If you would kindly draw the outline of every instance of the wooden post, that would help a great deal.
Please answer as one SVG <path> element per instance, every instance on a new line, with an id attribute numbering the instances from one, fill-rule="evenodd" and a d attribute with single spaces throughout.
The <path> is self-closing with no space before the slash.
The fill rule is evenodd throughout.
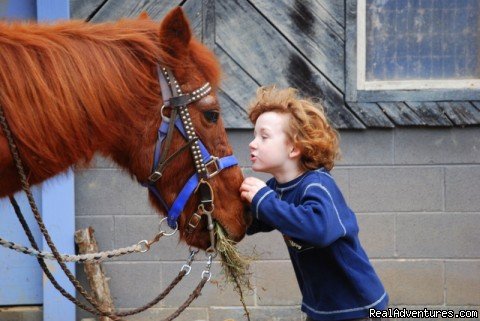
<path id="1" fill-rule="evenodd" d="M 102 265 L 98 262 L 84 262 L 84 269 L 95 299 L 99 304 L 103 311 L 114 312 L 114 306 L 111 297 L 110 290 L 108 285 L 108 281 L 105 275 Z M 80 255 L 81 254 L 93 253 L 98 252 L 98 246 L 94 236 L 94 229 L 90 226 L 89 228 L 75 231 L 75 241 L 78 246 Z M 100 317 L 99 321 L 110 321 L 111 319 L 107 317 Z"/>

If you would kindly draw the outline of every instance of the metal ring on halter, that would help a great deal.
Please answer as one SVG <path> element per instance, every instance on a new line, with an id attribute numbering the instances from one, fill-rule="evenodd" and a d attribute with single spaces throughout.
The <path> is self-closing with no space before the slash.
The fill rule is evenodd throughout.
<path id="1" fill-rule="evenodd" d="M 189 248 L 189 252 L 194 255 L 198 253 L 200 250 L 198 249 L 193 249 L 193 248 L 190 244 Z"/>
<path id="2" fill-rule="evenodd" d="M 168 106 L 164 106 L 166 105 L 164 103 L 161 108 L 161 116 L 163 121 L 167 122 L 171 121 L 169 120 L 171 119 L 163 114 L 164 108 Z"/>
<path id="3" fill-rule="evenodd" d="M 184 264 L 181 269 L 181 271 L 186 271 L 185 275 L 189 275 L 189 274 L 191 271 L 191 266 L 187 264 Z"/>
<path id="4" fill-rule="evenodd" d="M 168 218 L 166 217 L 164 218 L 160 221 L 159 226 L 160 233 L 163 233 L 164 236 L 171 236 L 175 234 L 177 232 L 178 228 L 178 224 L 179 223 L 175 222 L 175 229 L 174 227 L 173 232 L 167 233 L 161 229 L 162 223 Z"/>
<path id="5" fill-rule="evenodd" d="M 202 278 L 206 278 L 205 277 L 207 274 L 208 276 L 207 282 L 210 280 L 212 275 L 210 271 L 204 270 L 202 273 Z"/>
<path id="6" fill-rule="evenodd" d="M 138 243 L 138 244 L 141 248 L 140 253 L 144 253 L 148 251 L 150 249 L 150 245 L 148 241 L 147 240 L 143 240 Z"/>
<path id="7" fill-rule="evenodd" d="M 195 256 L 199 251 L 199 249 L 195 249 L 194 251 L 190 245 L 189 248 L 190 254 L 188 260 L 187 258 L 187 263 L 190 264 L 193 262 Z"/>
<path id="8" fill-rule="evenodd" d="M 212 257 L 213 258 L 215 258 L 217 255 L 218 254 L 215 248 L 211 246 L 205 250 L 206 255 L 208 255 Z"/>

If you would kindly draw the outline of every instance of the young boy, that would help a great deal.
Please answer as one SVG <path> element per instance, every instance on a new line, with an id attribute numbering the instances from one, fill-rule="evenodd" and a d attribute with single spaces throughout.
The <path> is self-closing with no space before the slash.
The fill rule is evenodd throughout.
<path id="1" fill-rule="evenodd" d="M 274 175 L 267 183 L 253 177 L 246 178 L 240 189 L 242 197 L 251 204 L 254 219 L 246 234 L 279 230 L 284 236 L 303 298 L 302 309 L 308 316 L 307 320 L 337 320 L 368 319 L 370 307 L 380 311 L 387 308 L 388 296 L 359 242 L 357 221 L 354 213 L 350 210 L 330 173 L 339 152 L 337 133 L 329 124 L 321 106 L 315 105 L 312 101 L 299 99 L 294 89 L 278 90 L 274 87 L 260 89 L 250 107 L 249 118 L 255 124 L 254 139 L 249 145 L 253 170 Z"/>

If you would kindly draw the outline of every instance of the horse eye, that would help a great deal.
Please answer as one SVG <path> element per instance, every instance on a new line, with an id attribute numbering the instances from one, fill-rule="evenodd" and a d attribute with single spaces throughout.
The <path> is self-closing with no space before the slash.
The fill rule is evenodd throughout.
<path id="1" fill-rule="evenodd" d="M 218 111 L 214 110 L 211 110 L 203 112 L 205 119 L 210 122 L 215 123 L 218 121 L 220 114 Z"/>

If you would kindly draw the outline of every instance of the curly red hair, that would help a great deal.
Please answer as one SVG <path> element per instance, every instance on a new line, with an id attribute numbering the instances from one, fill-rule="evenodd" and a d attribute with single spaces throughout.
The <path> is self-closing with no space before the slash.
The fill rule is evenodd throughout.
<path id="1" fill-rule="evenodd" d="M 339 136 L 337 132 L 330 124 L 325 114 L 323 106 L 308 99 L 300 98 L 296 89 L 292 88 L 278 89 L 274 86 L 258 88 L 256 96 L 249 106 L 249 117 L 253 124 L 255 124 L 259 116 L 264 113 L 269 111 L 290 115 L 289 126 L 286 131 L 287 136 L 291 143 L 300 148 L 301 154 L 300 165 L 303 170 L 310 170 L 323 167 L 330 171 L 333 168 L 335 161 L 340 155 L 339 142 Z"/>

